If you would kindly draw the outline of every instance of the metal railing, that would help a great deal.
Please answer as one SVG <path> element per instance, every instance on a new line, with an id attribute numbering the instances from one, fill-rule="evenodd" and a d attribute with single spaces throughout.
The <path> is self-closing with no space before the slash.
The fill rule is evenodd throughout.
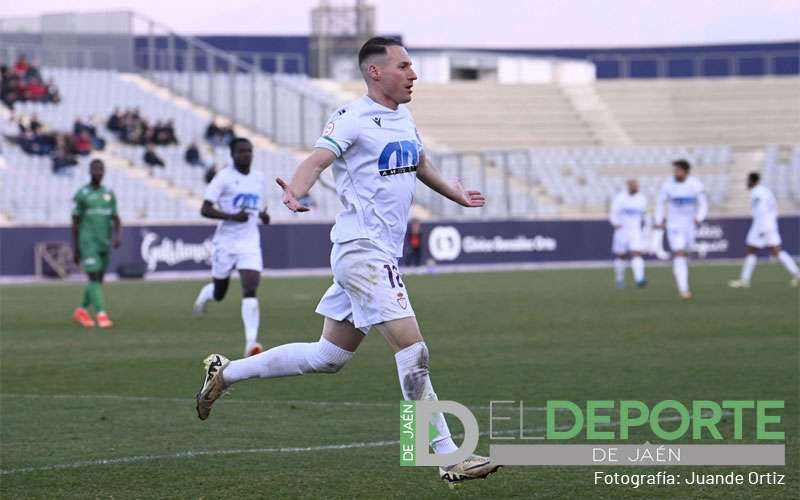
<path id="1" fill-rule="evenodd" d="M 166 26 L 138 13 L 128 12 L 131 32 L 110 34 L 48 33 L 40 36 L 23 33 L 0 33 L 0 62 L 11 64 L 22 54 L 39 66 L 136 72 L 174 93 L 229 119 L 231 123 L 243 125 L 270 138 L 280 145 L 304 148 L 311 147 L 338 103 L 313 87 L 305 77 L 285 75 L 283 71 L 297 69 L 305 70 L 307 62 L 301 54 L 268 52 L 230 52 L 219 49 L 194 37 L 179 35 Z"/>

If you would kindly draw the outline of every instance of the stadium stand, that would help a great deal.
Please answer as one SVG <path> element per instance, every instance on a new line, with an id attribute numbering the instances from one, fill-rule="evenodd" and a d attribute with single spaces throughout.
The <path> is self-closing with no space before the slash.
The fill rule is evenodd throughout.
<path id="1" fill-rule="evenodd" d="M 63 99 L 60 105 L 54 106 L 31 102 L 18 103 L 15 109 L 22 113 L 38 115 L 40 120 L 50 128 L 70 129 L 76 116 L 98 117 L 103 121 L 116 109 L 134 103 L 140 114 L 153 121 L 174 122 L 175 135 L 180 145 L 198 141 L 204 136 L 211 112 L 198 113 L 190 106 L 185 106 L 162 90 L 157 92 L 139 84 L 138 77 L 109 71 L 51 69 L 51 73 L 61 82 Z M 124 144 L 108 131 L 109 142 L 105 157 L 107 162 L 118 163 L 122 172 L 129 172 L 128 177 L 111 174 L 113 169 L 109 168 L 108 185 L 117 192 L 121 202 L 132 203 L 121 214 L 135 220 L 200 222 L 199 207 L 205 185 L 203 170 L 188 165 L 184 160 L 182 146 L 158 146 L 153 149 L 167 163 L 163 171 L 149 172 L 143 166 L 144 147 Z M 6 219 L 15 222 L 44 222 L 59 213 L 68 218 L 71 197 L 77 187 L 86 182 L 84 161 L 80 162 L 73 178 L 54 178 L 49 167 L 50 159 L 41 157 L 31 157 L 4 140 L 3 151 L 10 168 L 9 177 L 24 171 L 23 179 L 35 190 L 46 192 L 65 190 L 60 196 L 42 197 L 19 195 L 5 199 L 0 209 Z M 269 178 L 276 176 L 290 177 L 299 159 L 289 150 L 278 150 L 258 137 L 253 137 L 256 148 L 255 167 L 263 169 Z M 328 171 L 323 179 L 324 184 L 315 188 L 311 195 L 315 208 L 304 220 L 332 220 L 338 202 L 332 189 L 332 177 Z M 268 190 L 268 206 L 274 212 L 274 220 L 293 220 L 298 216 L 287 211 L 274 209 L 280 206 L 280 189 Z M 214 148 L 212 163 L 219 167 L 229 164 L 228 147 Z M 15 182 L 3 183 L 4 187 L 21 185 Z M 128 182 L 129 177 L 143 181 Z"/>
<path id="2" fill-rule="evenodd" d="M 792 144 L 800 137 L 800 77 L 763 77 L 753 78 L 678 79 L 598 81 L 595 85 L 597 92 L 636 144 L 701 144 L 726 143 L 736 146 L 761 146 L 772 143 Z"/>
<path id="3" fill-rule="evenodd" d="M 507 85 L 491 82 L 453 82 L 445 84 L 416 83 L 410 107 L 425 140 L 432 138 L 439 149 L 459 151 L 478 151 L 486 149 L 498 149 L 599 144 L 589 126 L 583 122 L 559 86 L 552 84 Z M 342 85 L 343 89 L 355 95 L 363 95 L 363 82 L 349 82 Z"/>
<path id="4" fill-rule="evenodd" d="M 800 146 L 791 146 L 800 135 L 800 101 L 795 97 L 800 79 L 793 77 L 752 78 L 601 81 L 586 88 L 566 88 L 554 84 L 504 85 L 488 82 L 452 82 L 448 84 L 417 84 L 411 106 L 429 152 L 446 176 L 483 190 L 491 200 L 482 217 L 560 217 L 604 215 L 610 199 L 628 177 L 640 178 L 643 192 L 653 199 L 672 159 L 684 156 L 695 163 L 695 173 L 705 182 L 714 213 L 745 213 L 749 208 L 742 180 L 751 169 L 763 171 L 765 184 L 774 189 L 784 211 L 800 209 Z M 215 75 L 213 84 L 209 74 L 157 73 L 156 83 L 138 75 L 96 70 L 45 69 L 59 83 L 62 101 L 58 106 L 35 102 L 16 102 L 15 111 L 35 115 L 52 130 L 71 130 L 76 116 L 105 121 L 114 109 L 135 108 L 152 123 L 172 121 L 177 144 L 152 149 L 166 164 L 150 173 L 144 166 L 144 147 L 124 144 L 102 127 L 99 132 L 110 142 L 104 153 L 111 161 L 124 160 L 113 180 L 125 180 L 124 174 L 143 181 L 115 186 L 123 200 L 131 192 L 128 216 L 143 220 L 200 221 L 197 210 L 205 185 L 205 169 L 190 166 L 183 157 L 188 144 L 203 144 L 209 124 L 219 118 L 223 128 L 228 121 L 216 112 L 236 108 L 258 110 L 254 119 L 281 137 L 281 144 L 296 143 L 306 150 L 317 137 L 331 110 L 364 91 L 362 82 L 338 84 L 295 76 L 241 75 L 243 92 L 232 97 L 222 81 L 231 75 Z M 256 165 L 271 176 L 289 177 L 303 152 L 280 147 L 255 133 Z M 41 169 L 42 160 L 19 154 L 13 144 L 2 144 L 10 170 L 31 166 L 29 180 L 51 190 L 57 185 L 72 190 L 71 179 L 46 179 L 50 169 Z M 338 208 L 329 170 L 312 195 L 317 209 L 301 220 L 332 220 Z M 470 216 L 466 210 L 443 201 L 420 185 L 417 198 L 419 215 Z M 33 198 L 21 202 L 18 196 L 0 207 L 5 219 L 22 222 L 48 219 L 24 203 L 41 203 Z M 227 165 L 228 149 L 218 146 L 203 154 L 206 165 Z M 42 213 L 68 213 L 68 196 L 48 199 Z M 213 111 L 181 97 L 192 92 L 218 101 Z M 257 95 L 244 91 L 244 78 L 259 78 Z M 280 191 L 269 192 L 268 206 L 280 207 Z M 274 209 L 275 220 L 294 220 L 298 216 Z"/>

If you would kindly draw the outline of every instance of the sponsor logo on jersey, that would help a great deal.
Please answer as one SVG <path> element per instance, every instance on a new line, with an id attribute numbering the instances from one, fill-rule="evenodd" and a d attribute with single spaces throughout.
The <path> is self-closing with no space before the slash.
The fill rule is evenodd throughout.
<path id="1" fill-rule="evenodd" d="M 670 202 L 674 205 L 680 206 L 694 204 L 697 202 L 697 197 L 693 196 L 686 196 L 684 197 L 671 197 Z"/>
<path id="2" fill-rule="evenodd" d="M 397 141 L 388 143 L 382 151 L 378 161 L 379 175 L 386 176 L 412 172 L 416 171 L 419 160 L 419 152 L 416 142 L 405 140 L 403 141 Z M 394 158 L 394 166 L 391 165 Z"/>
<path id="3" fill-rule="evenodd" d="M 233 202 L 233 207 L 240 209 L 252 209 L 257 210 L 260 197 L 258 194 L 248 193 L 239 193 L 234 197 Z"/>
<path id="4" fill-rule="evenodd" d="M 334 130 L 335 126 L 333 122 L 329 122 L 325 127 L 323 131 L 323 136 L 329 136 Z"/>

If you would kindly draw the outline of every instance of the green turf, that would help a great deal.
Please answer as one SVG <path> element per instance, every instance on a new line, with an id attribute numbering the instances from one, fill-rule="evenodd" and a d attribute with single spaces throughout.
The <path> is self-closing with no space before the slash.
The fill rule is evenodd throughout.
<path id="1" fill-rule="evenodd" d="M 467 484 L 458 492 L 449 492 L 431 468 L 400 468 L 397 445 L 316 451 L 276 452 L 267 450 L 284 447 L 311 447 L 398 439 L 398 402 L 401 396 L 391 351 L 375 331 L 363 344 L 350 365 L 339 374 L 244 382 L 216 406 L 210 420 L 201 423 L 194 414 L 193 396 L 200 382 L 202 357 L 215 350 L 237 358 L 243 349 L 237 283 L 225 303 L 212 305 L 205 319 L 191 317 L 191 306 L 200 282 L 152 283 L 117 283 L 106 285 L 107 304 L 115 326 L 111 331 L 85 330 L 68 320 L 80 297 L 80 285 L 33 285 L 1 288 L 0 427 L 0 496 L 7 498 L 526 498 L 712 497 L 717 498 L 796 498 L 798 494 L 798 292 L 787 287 L 788 278 L 778 265 L 761 265 L 749 290 L 729 290 L 724 283 L 739 271 L 732 267 L 692 267 L 694 302 L 679 302 L 668 267 L 651 270 L 649 288 L 614 290 L 609 269 L 449 275 L 406 276 L 405 280 L 431 352 L 432 377 L 439 397 L 481 407 L 491 400 L 523 400 L 537 406 L 548 399 L 635 399 L 653 402 L 668 399 L 786 399 L 787 467 L 667 468 L 677 472 L 777 471 L 787 474 L 788 486 L 690 488 L 595 486 L 590 467 L 507 467 L 489 480 Z M 318 338 L 322 319 L 312 312 L 329 279 L 266 279 L 261 288 L 263 339 L 267 345 Z M 177 457 L 183 451 L 256 450 Z M 475 410 L 481 430 L 488 430 L 488 411 Z M 363 402 L 369 405 L 318 405 L 314 401 Z M 533 411 L 526 428 L 542 425 L 541 415 Z M 610 470 L 639 472 L 663 470 L 658 467 Z M 489 439 L 483 437 L 478 451 L 487 452 Z M 633 435 L 637 444 L 653 436 Z M 100 465 L 97 460 L 121 460 Z"/>

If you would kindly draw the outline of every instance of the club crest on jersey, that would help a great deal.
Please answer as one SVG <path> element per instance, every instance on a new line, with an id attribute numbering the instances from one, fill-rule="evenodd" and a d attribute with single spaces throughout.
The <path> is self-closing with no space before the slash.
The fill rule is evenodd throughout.
<path id="1" fill-rule="evenodd" d="M 403 141 L 397 141 L 388 143 L 383 149 L 378 161 L 379 175 L 386 176 L 412 172 L 416 171 L 419 160 L 419 152 L 416 142 L 405 140 Z"/>
<path id="2" fill-rule="evenodd" d="M 260 196 L 258 194 L 246 193 L 239 193 L 234 197 L 233 202 L 233 207 L 241 209 L 257 209 Z"/>
<path id="3" fill-rule="evenodd" d="M 407 300 L 402 292 L 398 292 L 397 297 L 397 301 L 400 307 L 404 310 L 407 308 Z"/>
<path id="4" fill-rule="evenodd" d="M 107 202 L 111 201 L 111 195 L 109 193 L 105 193 L 103 196 L 103 199 Z"/>

